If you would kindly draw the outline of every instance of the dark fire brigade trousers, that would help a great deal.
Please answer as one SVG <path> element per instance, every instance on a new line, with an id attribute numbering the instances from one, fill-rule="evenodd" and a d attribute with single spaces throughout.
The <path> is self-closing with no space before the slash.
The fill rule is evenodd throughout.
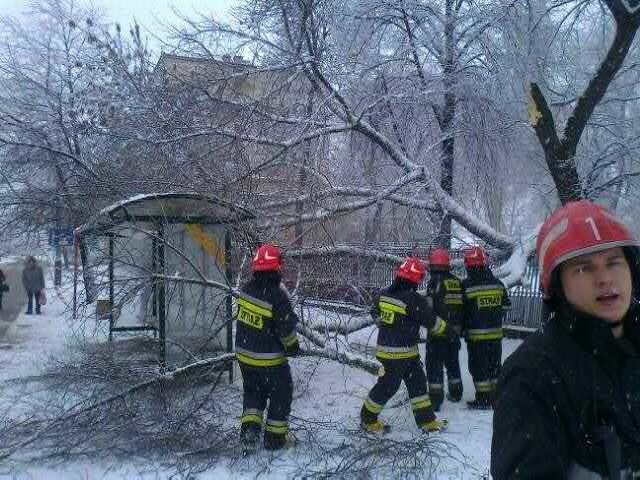
<path id="1" fill-rule="evenodd" d="M 444 379 L 443 368 L 446 368 L 447 374 L 449 398 L 452 402 L 457 402 L 461 400 L 463 392 L 459 360 L 459 351 L 461 346 L 459 338 L 448 338 L 434 338 L 427 341 L 426 348 L 425 362 L 429 388 L 429 395 L 436 411 L 440 408 L 444 398 Z"/>
<path id="2" fill-rule="evenodd" d="M 501 366 L 502 340 L 483 340 L 467 342 L 469 370 L 473 379 L 476 392 L 476 401 L 480 404 L 491 405 L 495 394 L 497 382 Z"/>
<path id="3" fill-rule="evenodd" d="M 275 367 L 252 367 L 239 363 L 243 379 L 243 412 L 241 420 L 241 438 L 242 442 L 258 439 L 262 426 L 264 409 L 268 406 L 264 437 L 264 448 L 269 449 L 278 449 L 284 447 L 288 430 L 288 420 L 291 408 L 293 385 L 289 364 L 282 365 Z"/>
<path id="4" fill-rule="evenodd" d="M 367 397 L 361 410 L 361 419 L 363 423 L 370 424 L 375 422 L 387 402 L 398 390 L 403 380 L 407 388 L 415 421 L 419 425 L 435 420 L 435 416 L 427 390 L 426 377 L 419 356 L 413 358 L 401 360 L 379 360 L 382 364 L 377 381 Z"/>

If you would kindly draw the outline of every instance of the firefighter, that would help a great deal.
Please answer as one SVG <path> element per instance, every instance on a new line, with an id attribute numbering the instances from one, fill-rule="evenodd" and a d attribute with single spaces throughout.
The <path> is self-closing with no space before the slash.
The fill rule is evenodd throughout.
<path id="1" fill-rule="evenodd" d="M 467 278 L 462 281 L 463 295 L 463 310 L 462 331 L 467 345 L 469 370 L 473 379 L 476 394 L 474 400 L 466 403 L 473 409 L 491 409 L 501 364 L 502 344 L 503 333 L 502 322 L 505 311 L 509 309 L 511 304 L 504 284 L 495 277 L 489 268 L 487 255 L 481 247 L 474 246 L 464 250 L 463 255 Z"/>
<path id="2" fill-rule="evenodd" d="M 429 256 L 429 265 L 430 277 L 427 287 L 427 295 L 433 302 L 433 309 L 446 319 L 448 325 L 447 334 L 429 335 L 427 339 L 425 360 L 429 389 L 429 394 L 435 411 L 439 411 L 444 398 L 443 366 L 447 370 L 448 392 L 447 398 L 451 401 L 457 402 L 461 400 L 463 392 L 459 361 L 461 318 L 463 298 L 461 280 L 450 272 L 450 260 L 448 251 L 444 249 L 434 249 Z"/>
<path id="3" fill-rule="evenodd" d="M 501 373 L 495 406 L 491 455 L 491 474 L 495 480 L 540 478 L 591 479 L 640 479 L 640 309 L 637 301 L 640 284 L 640 252 L 637 241 L 623 222 L 602 206 L 587 200 L 568 203 L 552 214 L 540 228 L 536 247 L 539 265 L 541 290 L 551 315 L 542 330 L 532 335 L 507 359 Z"/>
<path id="4" fill-rule="evenodd" d="M 447 427 L 447 420 L 437 420 L 428 394 L 426 378 L 418 352 L 419 328 L 424 325 L 432 334 L 440 334 L 447 329 L 446 321 L 436 316 L 427 300 L 416 291 L 425 274 L 424 263 L 417 258 L 411 257 L 406 259 L 397 271 L 392 285 L 384 290 L 376 297 L 371 313 L 378 321 L 379 328 L 377 342 L 376 357 L 381 363 L 377 382 L 370 392 L 361 409 L 361 427 L 369 433 L 384 433 L 390 429 L 377 418 L 387 401 L 395 394 L 403 380 L 407 388 L 415 421 L 420 429 L 425 432 L 437 432 Z"/>
<path id="5" fill-rule="evenodd" d="M 264 430 L 264 448 L 270 450 L 276 450 L 293 444 L 288 434 L 288 421 L 292 399 L 293 384 L 287 357 L 298 352 L 299 344 L 295 328 L 298 320 L 286 293 L 281 287 L 282 254 L 279 248 L 270 244 L 264 244 L 258 248 L 252 263 L 252 279 L 244 285 L 238 297 L 237 321 L 235 341 L 235 350 L 243 380 L 243 411 L 241 419 L 241 441 L 244 447 L 250 449 L 257 447 L 263 423 L 263 413 L 269 401 Z"/>

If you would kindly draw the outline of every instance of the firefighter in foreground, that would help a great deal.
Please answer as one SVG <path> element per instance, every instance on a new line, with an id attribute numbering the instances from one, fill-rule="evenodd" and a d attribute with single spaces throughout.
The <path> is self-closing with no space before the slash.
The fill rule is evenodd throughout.
<path id="1" fill-rule="evenodd" d="M 471 409 L 491 409 L 495 394 L 498 376 L 500 372 L 503 334 L 502 323 L 504 312 L 510 308 L 511 304 L 504 284 L 495 277 L 489 268 L 487 255 L 481 247 L 475 246 L 463 250 L 464 264 L 468 277 L 462 281 L 463 293 L 463 319 L 462 332 L 467 343 L 469 371 L 473 379 L 475 390 L 475 399 L 467 403 Z"/>
<path id="2" fill-rule="evenodd" d="M 461 400 L 463 392 L 459 360 L 459 351 L 461 347 L 460 336 L 460 326 L 463 300 L 461 280 L 450 272 L 450 263 L 449 254 L 446 249 L 436 249 L 429 254 L 429 265 L 430 277 L 427 287 L 427 296 L 432 299 L 434 311 L 444 313 L 448 326 L 446 333 L 428 335 L 427 339 L 425 360 L 429 389 L 429 395 L 435 411 L 439 411 L 444 398 L 443 366 L 447 370 L 448 388 L 447 398 L 454 403 Z"/>
<path id="3" fill-rule="evenodd" d="M 270 450 L 276 450 L 292 444 L 292 439 L 288 435 L 288 421 L 292 399 L 293 384 L 287 356 L 296 354 L 300 347 L 295 329 L 298 319 L 284 290 L 280 287 L 282 262 L 281 250 L 274 245 L 266 244 L 259 247 L 252 262 L 253 277 L 243 288 L 239 295 L 235 344 L 235 350 L 243 380 L 243 411 L 241 419 L 241 441 L 245 448 L 252 449 L 258 445 L 263 423 L 263 413 L 269 401 L 264 430 L 264 448 Z"/>
<path id="4" fill-rule="evenodd" d="M 604 208 L 591 201 L 570 202 L 550 216 L 540 230 L 537 240 L 537 251 L 543 295 L 552 315 L 541 332 L 531 335 L 505 363 L 500 378 L 494 413 L 491 458 L 491 472 L 495 480 L 523 478 L 614 479 L 640 479 L 640 313 L 636 299 L 640 289 L 639 245 L 624 224 Z"/>
<path id="5" fill-rule="evenodd" d="M 446 321 L 436 316 L 426 299 L 416 291 L 425 274 L 425 266 L 418 258 L 407 258 L 397 271 L 395 281 L 377 297 L 372 308 L 372 314 L 378 319 L 379 333 L 378 331 L 376 358 L 382 363 L 376 385 L 372 388 L 361 409 L 361 425 L 364 430 L 371 433 L 382 433 L 390 429 L 377 418 L 387 402 L 396 392 L 403 380 L 408 390 L 412 410 L 418 427 L 425 432 L 437 432 L 447 427 L 447 420 L 437 420 L 428 394 L 426 378 L 418 352 L 419 328 L 424 325 L 432 334 L 440 334 L 447 329 Z"/>

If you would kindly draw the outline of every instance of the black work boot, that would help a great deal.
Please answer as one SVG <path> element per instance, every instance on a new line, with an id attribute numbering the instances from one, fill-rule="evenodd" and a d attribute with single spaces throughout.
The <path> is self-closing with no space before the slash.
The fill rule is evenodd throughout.
<path id="1" fill-rule="evenodd" d="M 462 398 L 463 392 L 461 381 L 453 384 L 449 384 L 449 388 L 447 398 L 450 402 L 458 403 Z"/>
<path id="2" fill-rule="evenodd" d="M 247 450 L 254 451 L 258 448 L 260 437 L 260 428 L 252 426 L 248 428 L 241 428 L 240 438 L 243 449 Z"/>
<path id="3" fill-rule="evenodd" d="M 386 433 L 390 431 L 390 427 L 378 419 L 378 415 L 371 412 L 364 406 L 362 406 L 360 415 L 361 427 L 366 433 L 382 434 Z"/>
<path id="4" fill-rule="evenodd" d="M 264 437 L 264 448 L 267 450 L 279 450 L 284 448 L 286 444 L 287 439 L 286 434 L 275 433 L 266 431 Z"/>
<path id="5" fill-rule="evenodd" d="M 476 399 L 470 402 L 467 402 L 467 404 L 470 409 L 474 409 L 491 410 L 493 407 L 493 393 L 476 393 Z"/>
<path id="6" fill-rule="evenodd" d="M 429 388 L 429 397 L 431 401 L 433 410 L 437 412 L 439 411 L 444 399 L 444 393 L 442 389 L 433 389 Z"/>

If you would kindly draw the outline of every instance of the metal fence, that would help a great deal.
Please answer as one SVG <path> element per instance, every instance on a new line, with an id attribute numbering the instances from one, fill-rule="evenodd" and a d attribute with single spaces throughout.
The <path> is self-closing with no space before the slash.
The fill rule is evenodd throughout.
<path id="1" fill-rule="evenodd" d="M 512 304 L 512 308 L 505 317 L 503 324 L 537 329 L 541 325 L 544 311 L 542 298 L 540 294 L 536 292 L 518 290 L 520 291 L 510 292 L 510 296 Z"/>
<path id="2" fill-rule="evenodd" d="M 526 268 L 520 285 L 508 289 L 512 304 L 512 309 L 506 316 L 504 320 L 504 324 L 530 328 L 538 328 L 542 323 L 544 312 L 543 298 L 539 288 L 539 271 L 536 262 L 529 262 Z"/>

